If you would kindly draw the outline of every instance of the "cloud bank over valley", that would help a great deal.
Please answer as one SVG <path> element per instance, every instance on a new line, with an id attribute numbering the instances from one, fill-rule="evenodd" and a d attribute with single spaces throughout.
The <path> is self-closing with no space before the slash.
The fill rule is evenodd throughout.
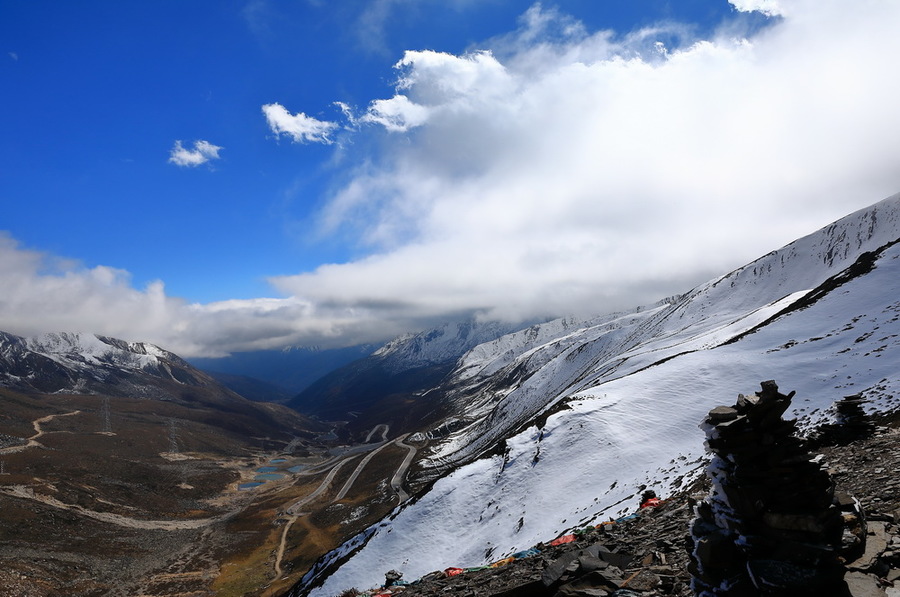
<path id="1" fill-rule="evenodd" d="M 868 1 L 849 4 L 832 0 L 732 0 L 736 10 L 712 37 L 696 38 L 689 23 L 663 22 L 634 31 L 594 31 L 554 7 L 535 4 L 522 15 L 515 29 L 460 54 L 411 49 L 398 59 L 393 94 L 358 108 L 337 104 L 342 118 L 309 117 L 328 106 L 301 106 L 275 96 L 260 108 L 272 143 L 328 144 L 335 153 L 332 190 L 315 216 L 315 233 L 330 242 L 352 243 L 355 258 L 269 279 L 273 297 L 194 304 L 166 294 L 163 280 L 135 289 L 128 273 L 111 266 L 90 267 L 21 246 L 10 234 L 0 238 L 0 329 L 24 335 L 50 330 L 82 330 L 153 342 L 186 356 L 213 356 L 228 352 L 308 344 L 335 346 L 377 341 L 462 315 L 510 321 L 569 314 L 594 314 L 647 303 L 684 291 L 900 190 L 900 79 L 895 74 L 900 40 L 893 28 L 900 19 L 900 3 Z M 218 158 L 221 148 L 201 140 L 189 148 L 177 141 L 169 161 L 191 168 Z M 741 17 L 747 9 L 766 13 L 764 24 Z"/>

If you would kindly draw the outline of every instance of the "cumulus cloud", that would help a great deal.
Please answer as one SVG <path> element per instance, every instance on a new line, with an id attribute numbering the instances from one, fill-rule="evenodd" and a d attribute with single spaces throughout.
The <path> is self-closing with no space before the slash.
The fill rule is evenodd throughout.
<path id="1" fill-rule="evenodd" d="M 125 272 L 109 268 L 48 267 L 48 257 L 24 250 L 7 238 L 0 246 L 0 326 L 16 333 L 42 329 L 88 329 L 132 339 L 146 339 L 189 355 L 313 343 L 331 346 L 382 340 L 401 332 L 464 315 L 511 320 L 572 313 L 596 314 L 647 303 L 688 289 L 900 190 L 900 112 L 894 107 L 900 92 L 894 61 L 900 49 L 892 24 L 900 21 L 900 4 L 868 1 L 849 8 L 836 0 L 782 0 L 777 7 L 781 16 L 744 39 L 727 23 L 710 39 L 691 39 L 689 26 L 662 25 L 631 32 L 592 31 L 559 12 L 533 7 L 513 33 L 487 42 L 483 50 L 460 55 L 412 50 L 399 59 L 397 85 L 390 97 L 374 99 L 358 118 L 342 107 L 357 134 L 378 140 L 344 147 L 338 185 L 317 217 L 322 234 L 356 239 L 361 258 L 270 280 L 283 297 L 194 305 L 166 296 L 161 283 L 134 290 Z M 273 131 L 299 142 L 329 142 L 338 126 L 269 103 L 266 114 Z M 774 4 L 738 2 L 743 9 L 775 11 Z"/>
<path id="2" fill-rule="evenodd" d="M 784 14 L 780 0 L 729 0 L 729 3 L 733 5 L 736 9 L 742 12 L 760 12 L 769 16 L 776 16 Z"/>
<path id="3" fill-rule="evenodd" d="M 176 140 L 174 145 L 170 152 L 169 162 L 181 167 L 196 167 L 215 159 L 219 159 L 219 151 L 224 148 L 212 144 L 204 140 L 195 141 L 191 150 L 183 147 L 181 140 Z"/>
<path id="4" fill-rule="evenodd" d="M 347 307 L 384 305 L 383 316 L 396 317 L 398 303 L 406 313 L 437 317 L 442 313 L 476 312 L 485 317 L 519 318 L 571 311 L 596 312 L 648 302 L 678 292 L 742 264 L 900 189 L 900 116 L 892 105 L 900 86 L 892 74 L 900 42 L 890 31 L 900 7 L 868 2 L 849 11 L 841 2 L 798 0 L 794 2 L 740 2 L 738 8 L 785 15 L 747 38 L 734 37 L 735 26 L 723 23 L 722 33 L 709 39 L 690 39 L 687 27 L 669 24 L 628 32 L 590 32 L 569 17 L 536 5 L 523 16 L 519 31 L 492 41 L 492 50 L 459 55 L 410 50 L 399 63 L 395 96 L 373 101 L 361 120 L 384 128 L 386 147 L 379 158 L 367 161 L 321 212 L 321 224 L 329 231 L 350 230 L 370 256 L 271 280 L 281 291 L 320 303 L 339 302 Z"/>
<path id="5" fill-rule="evenodd" d="M 21 247 L 15 239 L 0 230 L 0 330 L 23 336 L 35 335 L 49 331 L 82 331 L 107 335 L 133 341 L 149 341 L 183 356 L 222 356 L 233 351 L 272 349 L 292 345 L 317 344 L 328 347 L 384 340 L 385 328 L 372 317 L 361 317 L 362 309 L 336 305 L 316 305 L 307 300 L 293 297 L 222 301 L 208 304 L 190 304 L 176 297 L 167 296 L 162 281 L 152 282 L 142 289 L 134 289 L 129 272 L 106 266 L 85 267 L 77 262 Z M 390 323 L 389 334 L 398 334 L 405 330 Z"/>
<path id="6" fill-rule="evenodd" d="M 331 134 L 340 127 L 337 123 L 319 120 L 303 113 L 292 114 L 284 107 L 277 103 L 263 105 L 262 109 L 271 131 L 278 136 L 282 134 L 288 135 L 295 143 L 315 142 L 328 144 L 332 143 Z"/>

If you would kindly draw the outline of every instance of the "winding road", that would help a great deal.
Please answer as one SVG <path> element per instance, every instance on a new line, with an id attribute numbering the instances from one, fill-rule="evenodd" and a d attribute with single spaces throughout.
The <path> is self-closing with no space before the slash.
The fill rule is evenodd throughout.
<path id="1" fill-rule="evenodd" d="M 329 502 L 334 503 L 345 498 L 363 470 L 375 456 L 391 444 L 406 448 L 408 452 L 390 480 L 390 487 L 398 496 L 401 504 L 411 497 L 403 488 L 403 479 L 418 449 L 403 442 L 409 434 L 403 435 L 392 441 L 388 441 L 389 425 L 379 423 L 368 433 L 365 444 L 351 448 L 310 470 L 302 472 L 297 476 L 306 476 L 328 472 L 316 489 L 308 495 L 292 503 L 284 512 L 289 518 L 283 528 L 275 557 L 274 568 L 277 579 L 283 575 L 282 565 L 289 531 L 298 518 L 302 516 L 301 508 L 316 499 L 329 489 L 341 469 L 363 452 L 368 452 L 341 488 Z M 216 517 L 188 520 L 152 520 L 138 519 L 107 512 L 97 512 L 76 504 L 69 504 L 47 495 L 37 494 L 31 488 L 21 485 L 0 487 L 0 494 L 15 498 L 32 500 L 102 522 L 132 529 L 177 531 L 205 527 L 233 516 L 236 512 L 229 512 Z M 80 410 L 49 415 L 31 421 L 35 432 L 24 444 L 0 449 L 0 454 L 17 453 L 29 448 L 42 446 L 37 440 L 45 434 L 42 425 L 58 417 L 80 415 Z M 367 443 L 380 432 L 382 443 L 375 445 Z"/>
<path id="2" fill-rule="evenodd" d="M 343 466 L 357 456 L 353 455 L 342 460 L 333 466 L 329 473 L 315 491 L 301 499 L 295 502 L 285 510 L 286 514 L 293 516 L 299 514 L 298 509 L 307 503 L 311 502 L 324 492 L 330 485 L 336 475 Z"/>
<path id="3" fill-rule="evenodd" d="M 366 443 L 370 442 L 373 435 L 380 429 L 382 430 L 382 441 L 387 441 L 387 435 L 389 431 L 389 426 L 385 424 L 378 424 L 370 431 L 365 440 L 365 444 Z"/>
<path id="4" fill-rule="evenodd" d="M 112 513 L 92 511 L 76 504 L 68 504 L 49 496 L 35 493 L 31 489 L 20 485 L 15 486 L 0 487 L 0 493 L 12 497 L 34 500 L 56 508 L 69 511 L 103 522 L 127 528 L 151 530 L 164 530 L 171 531 L 200 528 L 227 518 L 231 513 L 218 517 L 187 520 L 148 520 L 132 518 Z"/>
<path id="5" fill-rule="evenodd" d="M 406 501 L 411 497 L 404 489 L 402 485 L 404 477 L 417 451 L 415 447 L 403 442 L 409 434 L 407 434 L 397 438 L 394 442 L 397 446 L 408 448 L 408 453 L 390 481 L 391 488 L 398 494 L 400 504 Z"/>
<path id="6" fill-rule="evenodd" d="M 390 486 L 397 493 L 400 503 L 407 501 L 410 496 L 403 488 L 402 484 L 406 473 L 417 451 L 415 447 L 403 442 L 410 434 L 405 434 L 390 442 L 386 440 L 388 425 L 378 425 L 367 435 L 367 443 L 379 428 L 383 428 L 383 443 L 373 450 L 362 459 L 341 489 L 332 499 L 330 503 L 334 503 L 344 498 L 365 466 L 382 450 L 391 444 L 407 448 L 408 452 L 391 479 Z M 291 505 L 285 512 L 290 517 L 282 532 L 278 548 L 275 556 L 274 569 L 277 579 L 283 575 L 282 563 L 286 549 L 287 536 L 292 526 L 301 515 L 296 509 L 321 495 L 330 485 L 340 468 L 356 455 L 353 455 L 342 460 L 333 466 L 326 477 L 314 492 Z"/>
<path id="7" fill-rule="evenodd" d="M 45 434 L 41 426 L 44 423 L 46 423 L 57 417 L 70 416 L 80 414 L 81 410 L 76 410 L 71 412 L 48 415 L 34 420 L 32 423 L 35 433 L 34 435 L 26 439 L 27 444 L 0 449 L 0 454 L 4 454 L 17 453 L 23 451 L 28 448 L 41 446 L 36 440 Z"/>
<path id="8" fill-rule="evenodd" d="M 389 445 L 391 444 L 385 441 L 385 442 L 365 456 L 345 483 L 333 500 L 333 502 L 338 501 L 344 498 L 365 466 L 370 462 L 375 455 Z"/>

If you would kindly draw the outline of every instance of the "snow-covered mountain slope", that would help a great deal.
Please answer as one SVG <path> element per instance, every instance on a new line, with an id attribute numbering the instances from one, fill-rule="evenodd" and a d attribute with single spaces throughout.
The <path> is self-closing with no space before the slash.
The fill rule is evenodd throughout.
<path id="1" fill-rule="evenodd" d="M 148 343 L 132 342 L 86 333 L 48 333 L 34 338 L 24 338 L 0 331 L 0 385 L 17 389 L 44 392 L 81 393 L 101 392 L 138 397 L 151 397 L 159 392 L 152 389 L 159 381 L 191 386 L 205 386 L 216 385 L 213 380 L 174 354 Z"/>
<path id="2" fill-rule="evenodd" d="M 456 465 L 487 449 L 511 431 L 563 397 L 604 382 L 631 373 L 686 352 L 713 348 L 756 326 L 775 313 L 803 299 L 807 293 L 854 262 L 861 254 L 878 248 L 900 236 L 900 196 L 895 196 L 851 215 L 731 273 L 711 281 L 682 296 L 666 299 L 658 304 L 581 323 L 561 319 L 513 334 L 473 349 L 463 357 L 451 378 L 451 398 L 466 427 L 435 446 L 431 464 L 439 471 Z"/>
<path id="3" fill-rule="evenodd" d="M 315 415 L 328 420 L 351 420 L 350 431 L 357 422 L 366 430 L 371 427 L 368 419 L 382 417 L 376 422 L 388 424 L 395 430 L 421 424 L 421 417 L 435 410 L 436 395 L 423 396 L 423 392 L 437 384 L 453 369 L 457 360 L 470 349 L 516 329 L 512 324 L 468 320 L 444 325 L 421 333 L 405 335 L 390 342 L 369 356 L 350 363 L 320 378 L 287 404 L 299 411 Z"/>
<path id="4" fill-rule="evenodd" d="M 831 404 L 845 395 L 863 393 L 871 410 L 888 411 L 900 406 L 900 194 L 862 210 L 731 273 L 658 305 L 588 322 L 556 321 L 480 346 L 461 359 L 448 394 L 459 409 L 455 431 L 433 445 L 430 463 L 436 472 L 448 463 L 467 463 L 437 481 L 428 492 L 322 561 L 336 562 L 358 548 L 313 594 L 334 596 L 346 587 L 376 585 L 386 569 L 399 569 L 410 579 L 451 565 L 470 566 L 492 561 L 573 528 L 635 509 L 642 485 L 651 487 L 663 496 L 698 472 L 704 446 L 698 424 L 713 405 L 733 403 L 737 394 L 756 391 L 761 380 L 775 379 L 785 392 L 796 389 L 793 411 L 806 426 L 828 418 Z M 323 580 L 310 573 L 306 587 Z"/>
<path id="5" fill-rule="evenodd" d="M 479 322 L 472 319 L 460 322 L 446 323 L 436 328 L 420 333 L 403 335 L 389 342 L 373 353 L 373 357 L 385 360 L 391 369 L 406 369 L 454 361 L 471 349 L 515 330 L 518 326 L 496 322 Z"/>

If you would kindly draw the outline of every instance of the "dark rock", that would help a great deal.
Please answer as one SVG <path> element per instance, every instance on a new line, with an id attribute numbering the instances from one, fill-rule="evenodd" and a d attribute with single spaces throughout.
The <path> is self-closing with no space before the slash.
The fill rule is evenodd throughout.
<path id="1" fill-rule="evenodd" d="M 611 565 L 607 561 L 590 555 L 583 555 L 578 557 L 579 567 L 580 570 L 585 573 L 606 568 Z"/>
<path id="2" fill-rule="evenodd" d="M 738 412 L 735 408 L 723 406 L 718 406 L 709 411 L 708 420 L 713 423 L 719 423 L 729 421 L 737 418 Z"/>
<path id="3" fill-rule="evenodd" d="M 512 584 L 499 591 L 491 593 L 489 597 L 543 597 L 548 595 L 547 589 L 540 580 L 527 580 L 522 582 Z"/>
<path id="4" fill-rule="evenodd" d="M 597 549 L 596 556 L 613 566 L 622 569 L 624 569 L 628 567 L 633 559 L 632 554 L 611 551 L 602 545 L 594 545 Z M 593 553 L 589 547 L 588 553 Z"/>
<path id="5" fill-rule="evenodd" d="M 574 563 L 575 565 L 572 571 L 578 570 L 578 552 L 573 551 L 566 553 L 550 562 L 544 571 L 541 579 L 544 585 L 548 587 L 558 582 Z"/>
<path id="6" fill-rule="evenodd" d="M 659 576 L 648 569 L 642 569 L 625 581 L 623 585 L 630 589 L 647 592 L 656 588 L 661 584 L 661 580 Z"/>
<path id="7" fill-rule="evenodd" d="M 599 587 L 577 587 L 572 584 L 568 584 L 561 587 L 553 597 L 606 597 L 612 594 L 608 591 Z"/>
<path id="8" fill-rule="evenodd" d="M 606 569 L 593 571 L 561 586 L 557 594 L 561 596 L 573 597 L 577 595 L 599 595 L 608 594 L 614 591 L 620 587 L 624 579 L 611 567 Z M 606 593 L 601 593 L 597 591 L 603 591 Z"/>
<path id="9" fill-rule="evenodd" d="M 384 586 L 389 587 L 394 585 L 398 581 L 402 578 L 403 574 L 395 570 L 389 570 L 385 575 L 385 582 Z"/>

